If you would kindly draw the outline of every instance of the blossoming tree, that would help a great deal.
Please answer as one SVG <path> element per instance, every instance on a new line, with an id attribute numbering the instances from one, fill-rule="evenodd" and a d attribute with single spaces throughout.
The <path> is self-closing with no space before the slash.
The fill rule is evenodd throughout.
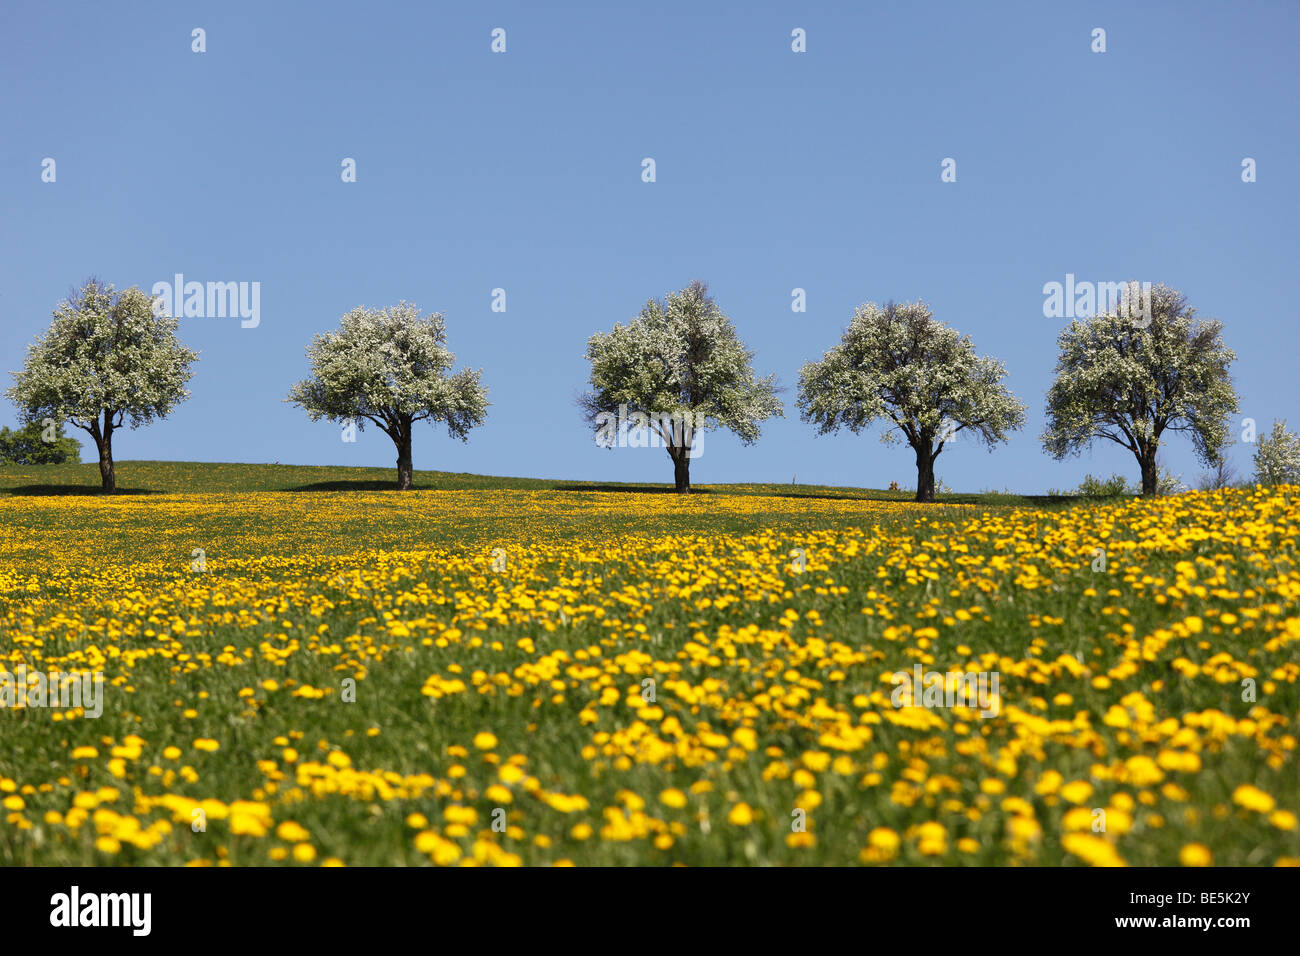
<path id="1" fill-rule="evenodd" d="M 1228 369 L 1236 354 L 1223 343 L 1219 321 L 1198 319 L 1182 293 L 1159 284 L 1150 290 L 1149 317 L 1137 320 L 1132 310 L 1122 308 L 1092 317 L 1075 320 L 1060 333 L 1056 377 L 1047 395 L 1047 424 L 1041 439 L 1046 450 L 1058 460 L 1078 454 L 1098 438 L 1112 441 L 1131 451 L 1140 467 L 1143 495 L 1157 495 L 1159 482 L 1158 452 L 1165 432 L 1183 432 L 1191 436 L 1198 459 L 1205 464 L 1215 466 L 1229 441 L 1228 416 L 1239 407 Z"/>
<path id="2" fill-rule="evenodd" d="M 92 278 L 57 306 L 51 328 L 28 348 L 24 370 L 13 373 L 14 385 L 6 392 L 30 423 L 48 419 L 80 428 L 90 434 L 98 449 L 102 492 L 116 492 L 116 477 L 113 456 L 113 434 L 125 424 L 132 429 L 166 416 L 191 394 L 185 388 L 199 354 L 181 344 L 175 334 L 178 322 L 171 317 L 154 315 L 151 298 L 136 286 L 117 293 L 113 286 Z"/>
<path id="3" fill-rule="evenodd" d="M 976 355 L 972 341 L 937 320 L 923 301 L 909 303 L 865 304 L 857 309 L 839 344 L 826 351 L 821 360 L 805 364 L 800 372 L 798 404 L 804 421 L 816 424 L 821 435 L 846 427 L 857 433 L 880 419 L 889 425 L 881 437 L 887 443 L 906 441 L 914 451 L 918 476 L 916 501 L 933 502 L 935 497 L 935 461 L 946 445 L 962 430 L 973 434 L 990 448 L 1023 425 L 1025 407 L 1000 382 L 1007 372 L 1001 361 Z"/>
<path id="4" fill-rule="evenodd" d="M 612 415 L 626 411 L 637 415 L 660 434 L 674 466 L 675 491 L 690 493 L 690 462 L 697 429 L 728 428 L 747 445 L 758 440 L 761 422 L 784 414 L 774 377 L 757 378 L 752 365 L 753 353 L 746 349 L 729 317 L 719 308 L 702 282 L 696 281 L 661 301 L 650 300 L 636 317 L 606 333 L 597 333 L 588 340 L 586 355 L 591 364 L 590 389 L 579 400 L 588 423 L 598 427 Z"/>
<path id="5" fill-rule="evenodd" d="M 488 389 L 481 384 L 481 370 L 450 371 L 456 357 L 447 347 L 444 317 L 440 312 L 422 318 L 418 306 L 403 302 L 394 307 L 376 310 L 359 307 L 342 316 L 339 330 L 316 335 L 306 351 L 313 375 L 293 385 L 286 400 L 305 409 L 312 420 L 354 421 L 360 430 L 369 420 L 391 438 L 397 450 L 398 489 L 409 490 L 412 483 L 412 442 L 414 425 L 421 420 L 446 422 L 449 434 L 466 442 L 469 430 L 485 421 Z"/>

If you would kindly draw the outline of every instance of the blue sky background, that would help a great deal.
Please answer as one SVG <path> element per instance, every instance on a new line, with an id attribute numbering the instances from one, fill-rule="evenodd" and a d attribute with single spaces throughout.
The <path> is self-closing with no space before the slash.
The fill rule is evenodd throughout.
<path id="1" fill-rule="evenodd" d="M 755 446 L 712 432 L 691 471 L 695 482 L 758 480 L 874 486 L 916 483 L 911 452 L 862 435 L 815 436 L 793 408 L 798 367 L 834 343 L 860 302 L 918 298 L 1009 366 L 1009 386 L 1029 407 L 1027 427 L 993 453 L 959 442 L 938 459 L 938 476 L 955 490 L 1072 488 L 1085 472 L 1138 474 L 1131 455 L 1110 443 L 1077 460 L 1054 463 L 1038 444 L 1060 321 L 1043 317 L 1043 283 L 1065 279 L 1166 281 L 1225 324 L 1244 416 L 1300 419 L 1293 284 L 1298 259 L 1296 50 L 1300 9 L 1296 3 L 734 4 L 47 3 L 6 1 L 0 23 L 0 373 L 14 370 L 68 288 L 90 274 L 146 289 L 180 271 L 190 280 L 261 282 L 261 326 L 244 330 L 237 319 L 181 319 L 181 338 L 202 353 L 188 401 L 167 421 L 115 438 L 117 458 L 392 465 L 396 454 L 387 437 L 368 429 L 354 445 L 281 400 L 306 369 L 304 345 L 352 307 L 410 301 L 445 314 L 458 363 L 483 368 L 493 407 L 466 446 L 427 424 L 416 434 L 415 467 L 552 478 L 671 481 L 671 463 L 662 449 L 597 449 L 573 402 L 586 381 L 585 339 L 636 314 L 646 299 L 703 278 L 756 354 L 755 366 L 786 384 L 787 418 L 769 423 Z M 1189 481 L 1199 472 L 1188 442 L 1175 435 L 1165 457 Z M 940 182 L 942 158 L 957 159 L 957 183 Z M 791 288 L 807 289 L 807 313 L 791 312 Z M 489 51 L 494 27 L 507 30 L 507 54 Z M 1107 30 L 1107 53 L 1090 52 L 1092 28 Z M 342 158 L 357 159 L 357 183 L 340 181 Z M 658 182 L 641 182 L 641 158 L 656 159 Z M 207 53 L 191 53 L 192 28 L 206 29 Z M 1241 182 L 1241 160 L 1257 160 L 1258 182 Z M 807 30 L 807 53 L 791 52 L 793 28 Z M 490 311 L 494 287 L 507 290 L 507 312 Z M 57 182 L 41 182 L 43 158 L 57 160 Z M 1248 473 L 1252 448 L 1237 445 L 1233 462 Z M 18 419 L 4 402 L 0 425 Z"/>

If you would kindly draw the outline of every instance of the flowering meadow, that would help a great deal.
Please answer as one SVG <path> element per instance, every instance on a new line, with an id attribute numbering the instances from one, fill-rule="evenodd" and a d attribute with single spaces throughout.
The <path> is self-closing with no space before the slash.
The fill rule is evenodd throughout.
<path id="1" fill-rule="evenodd" d="M 1300 489 L 1288 486 L 1070 506 L 918 505 L 853 496 L 501 489 L 0 496 L 0 649 L 7 673 L 103 673 L 102 716 L 18 696 L 0 714 L 0 863 L 50 865 L 530 865 L 597 864 L 1293 865 L 1299 863 L 1300 569 L 1295 565 Z M 997 678 L 989 709 L 950 693 L 966 674 Z M 905 690 L 896 674 L 939 674 L 937 701 Z"/>

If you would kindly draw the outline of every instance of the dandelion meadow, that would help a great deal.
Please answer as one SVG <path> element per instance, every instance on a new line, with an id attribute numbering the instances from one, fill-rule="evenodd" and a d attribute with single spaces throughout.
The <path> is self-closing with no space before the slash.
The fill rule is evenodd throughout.
<path id="1" fill-rule="evenodd" d="M 1296 550 L 1300 487 L 1286 486 L 1067 505 L 1046 502 L 918 505 L 865 493 L 751 487 L 682 496 L 598 486 L 584 491 L 480 479 L 411 490 L 272 490 L 281 479 L 218 465 L 188 494 L 167 486 L 165 471 L 123 463 L 121 484 L 150 483 L 158 494 L 0 496 L 0 624 L 4 671 L 29 675 L 0 712 L 0 863 L 52 865 L 547 865 L 586 864 L 1278 865 L 1300 864 L 1296 765 L 1300 623 Z M 100 717 L 27 689 L 94 672 L 103 675 Z M 0 478 L 20 492 L 31 476 L 11 470 Z"/>

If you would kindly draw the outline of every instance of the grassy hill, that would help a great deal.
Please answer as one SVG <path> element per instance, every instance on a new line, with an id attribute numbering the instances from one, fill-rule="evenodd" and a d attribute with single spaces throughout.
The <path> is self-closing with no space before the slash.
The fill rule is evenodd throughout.
<path id="1" fill-rule="evenodd" d="M 142 494 L 345 491 L 395 491 L 394 468 L 236 463 L 121 461 L 116 464 L 119 493 Z M 413 478 L 416 490 L 490 490 L 494 489 L 649 493 L 672 493 L 672 483 L 624 483 L 502 477 L 435 471 L 415 471 Z M 58 465 L 28 466 L 0 465 L 0 495 L 64 495 L 99 494 L 100 483 L 97 463 Z M 740 483 L 695 486 L 693 494 L 715 493 L 899 501 L 912 500 L 909 492 L 815 485 Z M 939 494 L 939 502 L 954 504 L 1017 505 L 1049 505 L 1069 501 L 1058 497 L 1018 495 L 999 492 Z"/>
<path id="2" fill-rule="evenodd" d="M 390 470 L 122 462 L 122 484 L 155 494 L 94 495 L 95 466 L 0 470 L 11 495 L 0 495 L 0 638 L 9 671 L 77 676 L 82 698 L 53 697 L 62 676 L 0 716 L 6 828 L 0 836 L 0 865 L 397 865 L 450 864 L 733 865 L 1256 865 L 1300 863 L 1295 742 L 1300 735 L 1296 547 L 1300 502 L 1296 488 L 1238 490 L 1065 507 L 914 505 L 871 490 L 739 485 L 678 497 L 662 486 L 599 485 L 422 473 L 422 491 L 396 493 Z"/>

